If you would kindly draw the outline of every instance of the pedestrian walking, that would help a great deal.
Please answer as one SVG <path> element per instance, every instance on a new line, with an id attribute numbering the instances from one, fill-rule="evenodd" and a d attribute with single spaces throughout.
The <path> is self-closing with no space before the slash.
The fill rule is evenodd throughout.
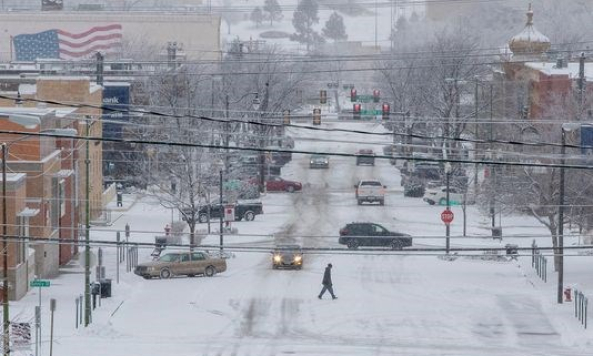
<path id="1" fill-rule="evenodd" d="M 331 295 L 333 300 L 337 299 L 333 291 L 333 286 L 332 282 L 331 275 L 332 264 L 330 262 L 325 269 L 325 270 L 322 282 L 323 287 L 319 295 L 318 296 L 319 299 L 322 299 L 322 297 L 327 290 Z"/>

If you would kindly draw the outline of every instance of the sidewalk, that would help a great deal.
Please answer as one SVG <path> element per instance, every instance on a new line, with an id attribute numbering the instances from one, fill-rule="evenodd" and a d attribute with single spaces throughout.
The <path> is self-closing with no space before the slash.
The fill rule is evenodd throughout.
<path id="1" fill-rule="evenodd" d="M 138 193 L 132 193 L 128 194 L 123 194 L 122 199 L 122 206 L 117 206 L 117 197 L 108 203 L 105 207 L 106 210 L 117 211 L 129 211 L 136 203 L 140 198 Z"/>

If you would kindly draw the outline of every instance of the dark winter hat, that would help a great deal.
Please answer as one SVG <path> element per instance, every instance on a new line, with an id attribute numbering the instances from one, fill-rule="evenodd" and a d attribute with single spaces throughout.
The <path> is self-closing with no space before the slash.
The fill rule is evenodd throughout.
<path id="1" fill-rule="evenodd" d="M 332 265 L 331 262 L 330 264 L 329 262 L 328 267 L 330 267 L 331 269 Z"/>

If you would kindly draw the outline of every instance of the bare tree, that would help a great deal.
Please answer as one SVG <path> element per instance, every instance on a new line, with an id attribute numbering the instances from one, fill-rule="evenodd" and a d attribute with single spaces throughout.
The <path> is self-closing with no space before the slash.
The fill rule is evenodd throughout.
<path id="1" fill-rule="evenodd" d="M 199 147 L 205 143 L 212 145 L 214 138 L 214 130 L 217 124 L 199 118 L 206 113 L 202 108 L 206 105 L 206 99 L 202 94 L 210 82 L 209 68 L 198 66 L 186 66 L 154 75 L 145 84 L 148 89 L 151 111 L 159 113 L 145 119 L 140 133 L 154 140 L 171 142 L 168 146 L 156 145 L 145 147 L 146 160 L 148 164 L 144 166 L 144 175 L 147 180 L 148 188 L 147 193 L 157 198 L 162 205 L 170 209 L 176 209 L 189 227 L 189 242 L 192 247 L 201 244 L 196 235 L 197 212 L 202 205 L 206 204 L 210 193 L 218 189 L 216 168 L 220 169 L 218 154 L 205 147 Z"/>

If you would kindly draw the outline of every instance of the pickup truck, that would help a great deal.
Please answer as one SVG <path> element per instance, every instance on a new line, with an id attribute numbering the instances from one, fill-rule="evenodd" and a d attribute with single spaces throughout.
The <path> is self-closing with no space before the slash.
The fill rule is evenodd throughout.
<path id="1" fill-rule="evenodd" d="M 375 180 L 361 180 L 354 186 L 355 190 L 355 195 L 359 206 L 364 202 L 371 202 L 369 203 L 377 202 L 381 205 L 384 205 L 385 194 L 385 190 L 386 186 L 382 185 L 381 181 Z"/>
<path id="2" fill-rule="evenodd" d="M 212 218 L 219 218 L 224 217 L 224 206 L 228 204 L 224 202 L 223 203 L 222 209 L 220 203 L 213 203 L 200 206 L 198 210 L 193 215 L 191 209 L 191 208 L 182 209 L 182 220 L 187 221 L 195 216 L 199 223 L 206 223 Z M 234 203 L 234 211 L 235 221 L 240 221 L 244 219 L 246 221 L 253 221 L 256 215 L 263 214 L 263 206 L 260 200 L 240 200 Z"/>

